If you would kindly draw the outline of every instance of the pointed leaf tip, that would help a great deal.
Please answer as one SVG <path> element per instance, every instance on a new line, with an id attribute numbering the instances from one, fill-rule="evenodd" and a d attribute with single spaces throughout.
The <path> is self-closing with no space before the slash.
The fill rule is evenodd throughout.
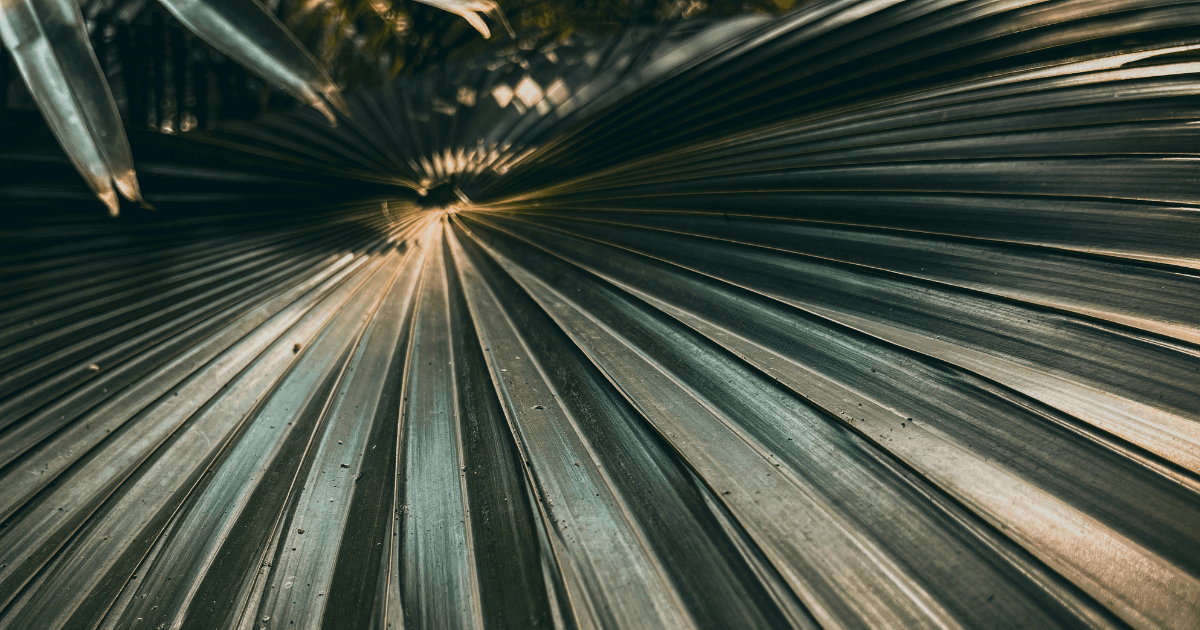
<path id="1" fill-rule="evenodd" d="M 331 85 L 323 90 L 325 98 L 338 112 L 348 119 L 352 119 L 353 117 L 348 104 L 337 85 Z"/>
<path id="2" fill-rule="evenodd" d="M 485 38 L 490 38 L 490 30 L 478 13 L 484 13 L 501 22 L 511 35 L 515 37 L 515 33 L 504 17 L 497 3 L 490 0 L 417 0 L 417 1 L 461 16 Z"/>
<path id="3" fill-rule="evenodd" d="M 337 127 L 338 124 L 336 114 L 324 100 L 318 97 L 314 97 L 308 104 L 325 116 L 331 127 Z"/>
<path id="4" fill-rule="evenodd" d="M 116 193 L 113 189 L 110 188 L 106 190 L 97 192 L 97 195 L 101 202 L 104 203 L 108 210 L 110 217 L 115 217 L 119 216 L 119 199 Z"/>

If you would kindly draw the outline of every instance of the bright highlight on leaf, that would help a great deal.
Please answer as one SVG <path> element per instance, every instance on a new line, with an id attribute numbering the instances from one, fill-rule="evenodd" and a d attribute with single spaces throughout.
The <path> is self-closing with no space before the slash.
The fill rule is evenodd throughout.
<path id="1" fill-rule="evenodd" d="M 490 0 L 417 0 L 417 1 L 461 16 L 485 38 L 490 38 L 490 31 L 479 13 L 483 13 L 500 22 L 512 37 L 516 35 L 505 18 L 497 3 Z"/>

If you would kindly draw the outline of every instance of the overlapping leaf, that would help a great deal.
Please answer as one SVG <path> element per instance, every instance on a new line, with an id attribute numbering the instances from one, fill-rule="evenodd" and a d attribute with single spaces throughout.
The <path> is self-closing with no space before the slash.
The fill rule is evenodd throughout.
<path id="1" fill-rule="evenodd" d="M 132 201 L 142 202 L 131 153 L 113 97 L 90 45 L 79 8 L 74 0 L 5 0 L 0 6 L 0 38 L 9 49 L 32 95 L 71 161 L 93 191 L 115 216 L 120 208 L 116 190 Z"/>

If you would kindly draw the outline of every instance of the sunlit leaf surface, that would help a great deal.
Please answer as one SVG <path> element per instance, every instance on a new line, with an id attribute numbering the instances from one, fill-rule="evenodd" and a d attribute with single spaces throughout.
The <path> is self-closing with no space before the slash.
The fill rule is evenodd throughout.
<path id="1" fill-rule="evenodd" d="M 225 628 L 1196 628 L 1200 621 L 1200 196 L 1197 182 L 1198 5 L 1170 2 L 857 2 L 838 0 L 788 14 L 567 41 L 520 57 L 487 56 L 346 97 L 354 117 L 333 130 L 311 109 L 227 128 L 201 142 L 169 138 L 180 154 L 147 161 L 147 192 L 159 215 L 123 221 L 28 219 L 5 232 L 0 275 L 0 627 Z M 40 198 L 15 186 L 0 191 L 30 206 Z"/>
<path id="2" fill-rule="evenodd" d="M 478 14 L 482 13 L 492 16 L 501 21 L 507 26 L 498 4 L 490 0 L 417 0 L 422 3 L 442 9 L 458 15 L 463 18 L 485 38 L 490 38 L 490 31 L 483 19 Z M 508 27 L 509 32 L 512 33 L 512 28 Z"/>

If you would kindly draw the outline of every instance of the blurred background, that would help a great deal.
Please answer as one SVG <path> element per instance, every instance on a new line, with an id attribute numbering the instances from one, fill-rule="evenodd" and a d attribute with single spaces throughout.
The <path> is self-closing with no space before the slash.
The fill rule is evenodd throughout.
<path id="1" fill-rule="evenodd" d="M 498 25 L 490 39 L 484 39 L 465 21 L 453 13 L 409 0 L 270 0 L 264 3 L 327 68 L 343 89 L 377 87 L 397 78 L 418 75 L 446 62 L 478 57 L 486 51 L 497 57 L 519 58 L 523 52 L 545 48 L 579 35 L 605 36 L 627 31 L 648 40 L 684 22 L 700 26 L 718 18 L 747 13 L 777 15 L 814 0 L 586 0 L 567 2 L 548 0 L 510 0 L 501 6 L 517 37 L 513 38 Z M 93 46 L 111 86 L 126 127 L 175 134 L 214 129 L 221 121 L 247 120 L 265 112 L 291 110 L 298 101 L 271 86 L 190 33 L 159 4 L 149 0 L 85 0 L 81 3 Z M 33 108 L 33 103 L 6 50 L 0 49 L 0 107 Z"/>

